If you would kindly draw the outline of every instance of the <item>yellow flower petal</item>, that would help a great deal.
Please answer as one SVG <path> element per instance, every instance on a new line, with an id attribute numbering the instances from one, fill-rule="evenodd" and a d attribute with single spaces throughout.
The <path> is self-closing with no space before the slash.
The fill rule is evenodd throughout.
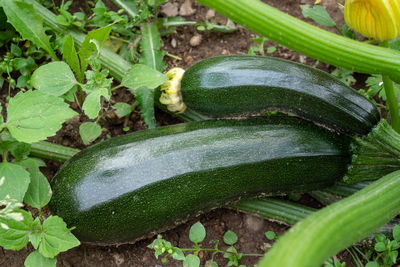
<path id="1" fill-rule="evenodd" d="M 378 40 L 392 40 L 400 35 L 400 0 L 346 0 L 345 5 L 345 19 L 347 24 L 356 31 L 366 37 Z"/>

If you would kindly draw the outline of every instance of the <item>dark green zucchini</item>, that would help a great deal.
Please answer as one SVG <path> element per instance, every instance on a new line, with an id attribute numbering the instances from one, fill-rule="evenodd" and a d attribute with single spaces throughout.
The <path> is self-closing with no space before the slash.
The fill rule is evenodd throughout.
<path id="1" fill-rule="evenodd" d="M 183 101 L 189 109 L 213 118 L 224 118 L 238 116 L 259 115 L 266 111 L 271 111 L 275 110 L 293 113 L 299 116 L 326 126 L 333 129 L 347 133 L 363 135 L 369 133 L 373 126 L 377 124 L 380 118 L 379 112 L 372 102 L 339 80 L 327 73 L 308 66 L 276 58 L 255 56 L 242 56 L 237 55 L 215 57 L 200 61 L 185 71 L 181 83 L 181 93 Z"/>
<path id="2" fill-rule="evenodd" d="M 348 151 L 349 143 L 348 139 L 299 119 L 287 117 L 235 121 L 226 120 L 195 122 L 142 131 L 111 139 L 90 147 L 74 156 L 64 164 L 52 181 L 53 196 L 50 203 L 51 212 L 62 217 L 70 227 L 75 226 L 74 234 L 83 241 L 104 244 L 131 242 L 153 233 L 161 231 L 198 214 L 244 197 L 264 194 L 275 195 L 290 191 L 307 191 L 331 185 L 344 175 L 349 158 Z"/>

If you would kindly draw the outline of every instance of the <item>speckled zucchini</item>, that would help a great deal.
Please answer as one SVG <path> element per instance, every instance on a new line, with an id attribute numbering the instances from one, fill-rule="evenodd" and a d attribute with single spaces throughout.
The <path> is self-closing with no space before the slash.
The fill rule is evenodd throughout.
<path id="1" fill-rule="evenodd" d="M 198 214 L 245 197 L 263 194 L 276 195 L 291 191 L 307 191 L 331 185 L 344 175 L 349 158 L 348 151 L 349 143 L 348 139 L 299 119 L 287 117 L 238 121 L 228 120 L 195 122 L 164 127 L 137 132 L 107 140 L 91 147 L 77 154 L 64 164 L 52 181 L 53 195 L 50 205 L 51 212 L 62 217 L 70 227 L 76 227 L 74 233 L 81 241 L 108 244 L 130 242 L 161 231 Z"/>
<path id="2" fill-rule="evenodd" d="M 332 129 L 348 133 L 361 135 L 366 134 L 378 123 L 380 116 L 376 106 L 366 98 L 336 78 L 327 73 L 308 66 L 276 58 L 256 56 L 243 56 L 235 55 L 215 57 L 203 60 L 188 68 L 185 72 L 173 70 L 168 74 L 172 77 L 184 75 L 180 78 L 174 78 L 161 87 L 163 92 L 160 99 L 161 103 L 167 104 L 171 111 L 184 111 L 185 107 L 212 118 L 223 118 L 239 116 L 259 115 L 267 111 L 275 110 L 292 113 L 304 118 L 324 125 Z M 179 100 L 180 94 L 183 101 Z"/>

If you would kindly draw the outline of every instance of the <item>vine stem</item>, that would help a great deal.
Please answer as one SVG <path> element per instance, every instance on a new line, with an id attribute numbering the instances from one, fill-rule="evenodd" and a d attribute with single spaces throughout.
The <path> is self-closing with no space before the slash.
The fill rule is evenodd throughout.
<path id="1" fill-rule="evenodd" d="M 283 236 L 279 238 L 272 248 L 261 261 L 258 266 L 263 267 L 289 266 L 294 267 L 318 267 L 328 258 L 356 242 L 364 238 L 372 233 L 378 228 L 400 213 L 400 171 L 396 171 L 383 177 L 349 197 L 345 198 L 314 213 L 294 226 Z"/>
<path id="2" fill-rule="evenodd" d="M 391 122 L 393 128 L 396 132 L 400 133 L 400 124 L 399 109 L 397 101 L 394 90 L 393 82 L 388 75 L 382 75 L 382 78 L 387 99 L 387 106 L 389 107 Z M 384 47 L 388 48 L 390 46 L 389 45 L 388 41 L 381 42 L 381 46 Z"/>
<path id="3" fill-rule="evenodd" d="M 184 249 L 180 249 L 181 251 L 186 252 L 204 251 L 218 253 L 222 253 L 237 254 L 237 253 L 229 251 L 220 250 L 220 249 L 202 248 L 198 249 L 192 248 L 186 248 Z M 245 254 L 247 253 L 243 253 L 242 256 L 250 256 L 261 257 L 265 255 L 263 254 L 251 253 Z"/>

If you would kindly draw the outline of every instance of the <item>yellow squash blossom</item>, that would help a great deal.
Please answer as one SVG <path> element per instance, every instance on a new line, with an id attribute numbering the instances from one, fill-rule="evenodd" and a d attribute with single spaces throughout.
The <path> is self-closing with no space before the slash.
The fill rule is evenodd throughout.
<path id="1" fill-rule="evenodd" d="M 366 37 L 381 41 L 394 39 L 400 35 L 400 0 L 345 0 L 345 20 L 349 27 Z M 317 0 L 317 4 L 322 0 Z"/>

